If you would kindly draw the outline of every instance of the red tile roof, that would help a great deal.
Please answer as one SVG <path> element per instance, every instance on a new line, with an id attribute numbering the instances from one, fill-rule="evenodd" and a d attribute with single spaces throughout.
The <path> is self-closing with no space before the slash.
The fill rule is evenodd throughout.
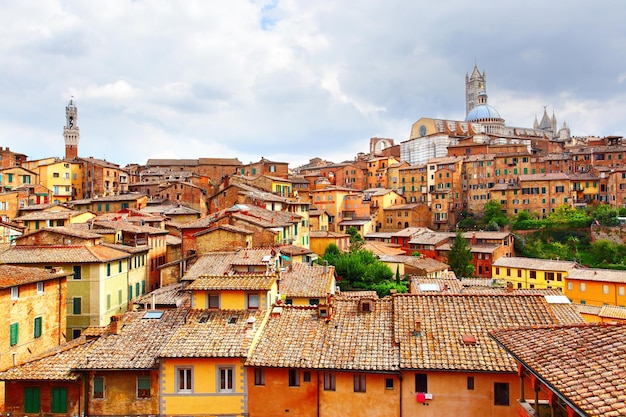
<path id="1" fill-rule="evenodd" d="M 48 280 L 66 276 L 73 274 L 73 270 L 51 270 L 33 267 L 27 267 L 8 265 L 0 265 L 0 288 L 7 288 L 20 285 Z"/>
<path id="2" fill-rule="evenodd" d="M 219 357 L 246 357 L 255 333 L 266 311 L 262 310 L 191 310 L 185 319 L 185 323 L 179 326 L 167 344 L 162 350 L 160 356 L 168 358 L 192 357 L 196 358 Z"/>
<path id="3" fill-rule="evenodd" d="M 381 300 L 370 300 L 371 312 L 359 312 L 359 299 L 335 298 L 333 302 L 331 319 L 319 318 L 317 307 L 280 306 L 280 314 L 271 314 L 259 337 L 259 341 L 246 362 L 248 366 L 286 367 L 393 372 L 398 370 L 398 350 L 394 343 L 392 328 L 392 301 L 389 297 Z"/>
<path id="4" fill-rule="evenodd" d="M 565 398 L 586 415 L 593 416 L 626 416 L 626 334 L 626 324 L 584 324 L 586 325 L 549 326 L 511 330 L 501 330 L 492 332 L 493 338 L 544 382 L 552 386 L 557 394 Z"/>
<path id="5" fill-rule="evenodd" d="M 334 266 L 329 266 L 311 265 L 303 263 L 292 263 L 280 276 L 280 293 L 290 297 L 309 297 L 320 298 L 324 297 L 329 293 L 334 293 L 335 289 L 334 287 L 335 281 L 334 277 L 335 271 Z"/>
<path id="6" fill-rule="evenodd" d="M 95 245 L 93 246 L 15 246 L 0 254 L 0 262 L 11 264 L 39 264 L 46 263 L 56 265 L 68 263 L 93 263 L 108 262 L 127 258 L 130 256 L 126 253 L 103 245 Z"/>
<path id="7" fill-rule="evenodd" d="M 559 319 L 544 297 L 539 295 L 515 295 L 503 294 L 499 295 L 459 294 L 403 294 L 394 296 L 395 339 L 400 345 L 401 368 L 410 369 L 453 370 L 503 372 L 516 372 L 515 362 L 488 336 L 488 332 L 495 329 L 534 325 L 557 324 L 580 322 L 584 321 L 581 316 L 574 315 Z M 476 344 L 468 345 L 462 343 L 462 335 L 473 335 L 476 339 Z"/>

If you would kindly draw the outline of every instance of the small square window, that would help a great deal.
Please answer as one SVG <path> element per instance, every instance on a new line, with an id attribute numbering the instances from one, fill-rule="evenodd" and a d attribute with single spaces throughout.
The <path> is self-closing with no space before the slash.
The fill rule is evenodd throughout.
<path id="1" fill-rule="evenodd" d="M 310 382 L 311 376 L 310 372 L 309 371 L 305 371 L 304 373 L 303 371 L 303 381 L 306 382 Z"/>
<path id="2" fill-rule="evenodd" d="M 392 378 L 386 378 L 385 381 L 385 388 L 389 390 L 395 389 L 394 388 L 394 379 Z"/>

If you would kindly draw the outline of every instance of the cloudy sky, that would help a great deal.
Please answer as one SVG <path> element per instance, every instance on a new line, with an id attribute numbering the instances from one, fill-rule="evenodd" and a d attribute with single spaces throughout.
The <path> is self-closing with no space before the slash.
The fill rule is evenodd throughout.
<path id="1" fill-rule="evenodd" d="M 398 143 L 409 138 L 411 124 L 423 116 L 461 120 L 465 117 L 464 76 L 476 65 L 487 73 L 488 103 L 497 108 L 508 125 L 530 127 L 536 115 L 540 118 L 545 107 L 556 115 L 559 126 L 566 121 L 574 135 L 625 135 L 626 105 L 626 2 L 621 0 L 433 1 L 397 0 L 319 1 L 291 0 L 105 0 L 0 0 L 0 144 L 33 159 L 64 155 L 63 128 L 67 101 L 73 96 L 78 106 L 78 123 L 81 134 L 79 156 L 102 158 L 119 164 L 144 163 L 150 158 L 235 157 L 246 163 L 264 158 L 289 162 L 293 168 L 316 156 L 336 162 L 354 158 L 358 152 L 368 152 L 369 137 L 390 137 Z"/>

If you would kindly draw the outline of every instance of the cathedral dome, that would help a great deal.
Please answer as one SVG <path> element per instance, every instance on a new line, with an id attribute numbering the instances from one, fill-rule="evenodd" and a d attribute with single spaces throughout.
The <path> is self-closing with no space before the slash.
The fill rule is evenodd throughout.
<path id="1" fill-rule="evenodd" d="M 482 120 L 489 119 L 501 119 L 499 112 L 493 107 L 487 104 L 483 104 L 475 107 L 468 113 L 465 119 L 466 122 L 478 122 Z"/>

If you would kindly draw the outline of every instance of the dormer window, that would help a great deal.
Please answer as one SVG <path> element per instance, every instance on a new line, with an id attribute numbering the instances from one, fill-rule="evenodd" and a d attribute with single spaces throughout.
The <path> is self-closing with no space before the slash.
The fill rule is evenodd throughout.
<path id="1" fill-rule="evenodd" d="M 361 299 L 363 300 L 359 300 L 359 307 L 358 305 L 359 312 L 364 312 L 368 313 L 372 311 L 372 300 L 366 299 Z"/>
<path id="2" fill-rule="evenodd" d="M 330 307 L 327 305 L 318 305 L 318 316 L 321 318 L 329 318 L 330 316 Z"/>
<path id="3" fill-rule="evenodd" d="M 260 298 L 259 293 L 248 293 L 247 296 L 247 308 L 250 309 L 259 309 L 260 305 Z"/>
<path id="4" fill-rule="evenodd" d="M 207 308 L 212 309 L 219 309 L 220 307 L 220 295 L 218 294 L 208 294 L 207 297 Z"/>
<path id="5" fill-rule="evenodd" d="M 228 319 L 228 324 L 236 324 L 238 319 L 238 317 L 236 316 L 230 316 Z"/>

